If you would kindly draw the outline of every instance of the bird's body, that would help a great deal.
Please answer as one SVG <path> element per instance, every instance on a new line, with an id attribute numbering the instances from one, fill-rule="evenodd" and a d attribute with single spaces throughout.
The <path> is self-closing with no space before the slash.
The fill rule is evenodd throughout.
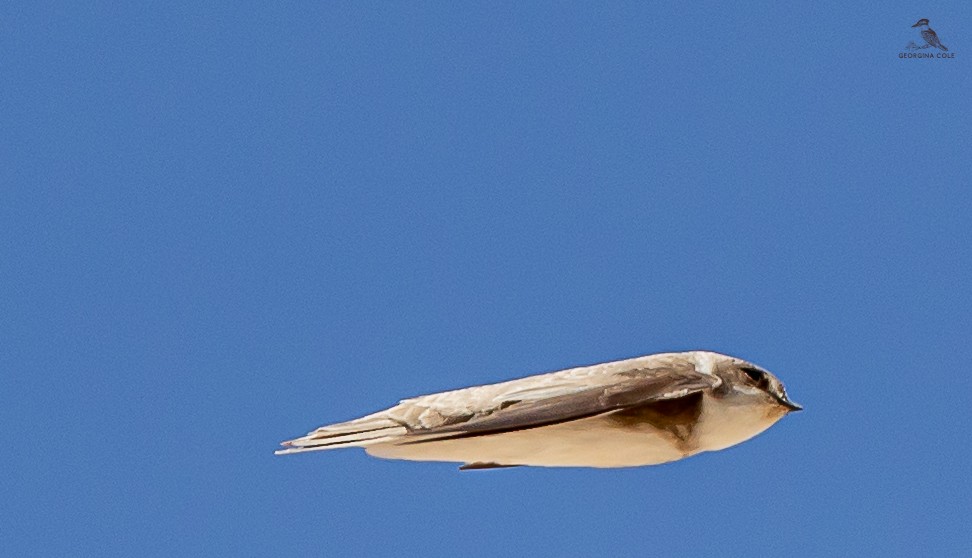
<path id="1" fill-rule="evenodd" d="M 934 30 L 929 27 L 929 19 L 922 19 L 912 26 L 919 28 L 921 39 L 929 46 L 937 48 L 943 51 L 947 51 L 949 49 L 943 45 Z"/>
<path id="2" fill-rule="evenodd" d="M 798 406 L 789 401 L 780 382 L 767 372 L 745 361 L 714 353 L 698 351 L 652 355 L 407 399 L 395 407 L 351 421 L 322 427 L 305 436 L 284 443 L 288 448 L 277 453 L 291 453 L 346 447 L 362 447 L 373 456 L 421 461 L 452 461 L 464 463 L 468 469 L 526 465 L 556 467 L 623 467 L 660 464 L 703 452 L 724 449 L 759 434 Z"/>

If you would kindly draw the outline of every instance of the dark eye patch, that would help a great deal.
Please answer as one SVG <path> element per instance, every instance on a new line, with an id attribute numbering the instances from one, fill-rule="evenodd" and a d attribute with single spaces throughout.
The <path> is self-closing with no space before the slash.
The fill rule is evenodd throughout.
<path id="1" fill-rule="evenodd" d="M 744 367 L 742 370 L 757 386 L 761 388 L 765 388 L 768 384 L 766 376 L 764 372 L 760 370 L 752 368 Z"/>

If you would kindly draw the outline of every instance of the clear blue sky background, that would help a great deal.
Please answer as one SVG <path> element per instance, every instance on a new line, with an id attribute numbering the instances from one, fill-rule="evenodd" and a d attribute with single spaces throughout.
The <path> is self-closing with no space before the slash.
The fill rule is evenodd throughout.
<path id="1" fill-rule="evenodd" d="M 0 500 L 0 554 L 7 556 L 497 556 L 966 555 L 972 552 L 970 468 L 972 283 L 972 7 L 958 1 L 849 6 L 844 2 L 660 4 L 345 2 L 205 5 L 169 2 L 124 5 L 78 2 L 0 7 Z M 806 409 L 744 445 L 660 467 L 623 470 L 541 469 L 459 472 L 454 465 L 375 460 L 356 450 L 275 458 L 276 443 L 312 428 L 383 408 L 403 397 L 647 353 L 699 348 L 739 355 L 775 371 Z M 955 60 L 898 60 L 920 17 L 928 17 Z"/>

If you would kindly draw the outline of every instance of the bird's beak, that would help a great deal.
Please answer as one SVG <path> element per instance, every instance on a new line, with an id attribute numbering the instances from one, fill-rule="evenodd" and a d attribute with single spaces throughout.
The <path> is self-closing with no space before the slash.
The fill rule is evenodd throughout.
<path id="1" fill-rule="evenodd" d="M 915 27 L 919 27 L 921 24 L 920 20 L 919 22 L 915 23 L 917 24 L 912 25 L 913 29 Z"/>
<path id="2" fill-rule="evenodd" d="M 801 411 L 803 408 L 802 406 L 791 401 L 787 399 L 781 399 L 780 402 L 783 406 L 787 408 L 789 412 Z"/>

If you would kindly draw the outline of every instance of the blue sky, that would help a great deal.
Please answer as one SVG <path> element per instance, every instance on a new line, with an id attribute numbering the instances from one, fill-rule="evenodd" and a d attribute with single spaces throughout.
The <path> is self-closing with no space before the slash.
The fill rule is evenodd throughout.
<path id="1" fill-rule="evenodd" d="M 93 2 L 0 7 L 0 436 L 0 553 L 11 556 L 495 556 L 970 555 L 972 499 L 969 476 L 972 200 L 972 10 L 967 2 L 885 3 L 879 9 L 834 2 L 729 4 L 358 2 L 117 5 Z M 743 445 L 664 466 L 625 470 L 541 469 L 459 472 L 454 465 L 375 460 L 356 450 L 275 458 L 276 443 L 320 425 L 378 410 L 404 397 L 642 354 L 706 348 L 747 358 L 777 373 L 805 410 Z M 897 55 L 917 34 L 910 24 L 927 17 L 955 59 L 901 60 Z"/>

